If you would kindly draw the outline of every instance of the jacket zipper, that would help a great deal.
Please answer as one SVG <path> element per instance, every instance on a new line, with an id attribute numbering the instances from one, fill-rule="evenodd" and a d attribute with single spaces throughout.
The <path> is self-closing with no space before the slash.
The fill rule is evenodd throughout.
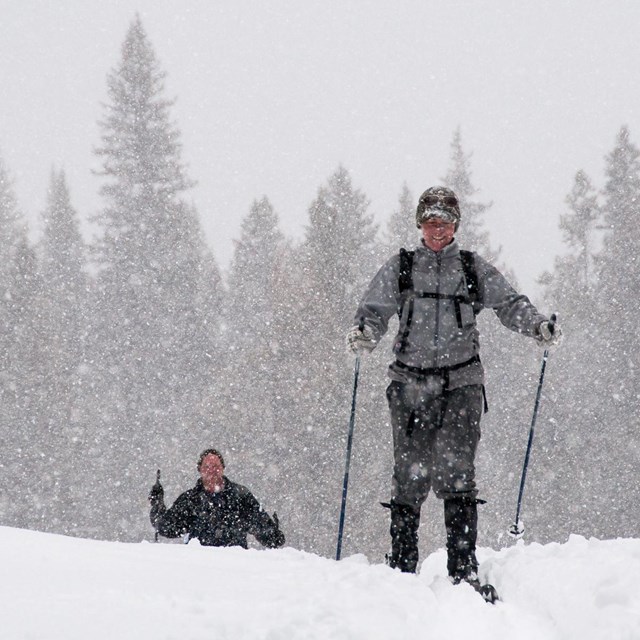
<path id="1" fill-rule="evenodd" d="M 436 368 L 438 366 L 439 358 L 438 352 L 439 338 L 440 307 L 440 298 L 436 297 L 435 325 L 434 338 L 435 364 Z M 436 274 L 436 295 L 439 296 L 440 292 L 441 266 L 442 265 L 441 260 L 442 260 L 441 251 L 436 254 L 436 263 L 437 267 Z"/>

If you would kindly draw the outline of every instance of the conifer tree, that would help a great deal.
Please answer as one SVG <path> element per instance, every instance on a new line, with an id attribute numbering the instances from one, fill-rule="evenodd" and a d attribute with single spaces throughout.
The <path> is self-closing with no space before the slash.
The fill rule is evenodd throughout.
<path id="1" fill-rule="evenodd" d="M 303 447 L 303 455 L 299 464 L 313 474 L 312 480 L 301 492 L 300 499 L 307 508 L 299 510 L 298 517 L 308 517 L 311 521 L 301 521 L 295 528 L 301 532 L 301 547 L 330 555 L 335 549 L 335 531 L 338 515 L 353 363 L 346 353 L 344 338 L 352 323 L 352 317 L 359 297 L 372 276 L 376 227 L 367 211 L 368 203 L 364 194 L 354 187 L 346 169 L 341 165 L 318 192 L 309 209 L 309 220 L 300 254 L 303 299 L 298 334 L 301 338 L 299 355 L 301 386 L 301 407 L 300 422 L 297 426 Z"/>
<path id="2" fill-rule="evenodd" d="M 606 160 L 606 183 L 604 188 L 603 221 L 606 230 L 603 242 L 603 248 L 598 261 L 600 281 L 598 290 L 602 312 L 606 313 L 607 331 L 606 345 L 610 361 L 616 371 L 624 396 L 635 397 L 636 383 L 637 346 L 629 329 L 635 315 L 635 303 L 633 296 L 640 288 L 640 259 L 638 251 L 640 247 L 640 231 L 637 224 L 640 216 L 640 151 L 632 142 L 627 128 L 623 127 L 618 135 L 615 147 Z"/>
<path id="3" fill-rule="evenodd" d="M 491 512 L 480 518 L 480 540 L 490 544 L 501 534 L 506 520 L 511 516 L 512 497 L 503 489 L 511 485 L 508 479 L 512 475 L 521 450 L 521 435 L 513 425 L 526 425 L 529 400 L 533 386 L 538 354 L 535 347 L 521 336 L 505 329 L 490 308 L 486 309 L 477 318 L 481 347 L 481 356 L 486 374 L 486 393 L 489 410 L 482 420 L 483 437 L 478 456 L 478 479 L 483 495 L 492 505 Z M 508 265 L 499 263 L 500 250 L 493 249 L 489 232 L 485 225 L 485 216 L 492 204 L 477 201 L 478 188 L 472 182 L 471 155 L 464 151 L 461 132 L 459 127 L 452 137 L 450 166 L 443 180 L 444 184 L 455 191 L 460 203 L 461 222 L 455 237 L 461 249 L 474 251 L 496 266 L 513 286 L 517 288 L 515 275 Z"/>
<path id="4" fill-rule="evenodd" d="M 104 450 L 118 450 L 119 458 L 106 464 L 95 488 L 104 497 L 90 517 L 119 538 L 132 538 L 147 530 L 138 515 L 140 487 L 152 479 L 158 465 L 191 469 L 191 462 L 201 443 L 202 430 L 193 428 L 205 401 L 211 394 L 215 318 L 210 315 L 215 309 L 202 309 L 202 302 L 216 300 L 217 292 L 204 292 L 203 275 L 217 276 L 215 266 L 207 252 L 194 208 L 184 200 L 186 191 L 192 186 L 181 160 L 180 134 L 168 115 L 173 102 L 164 98 L 164 76 L 138 16 L 127 31 L 119 64 L 108 76 L 108 95 L 102 127 L 102 142 L 95 152 L 103 162 L 98 173 L 103 179 L 101 192 L 106 204 L 97 218 L 101 233 L 93 248 L 93 257 L 98 273 L 98 322 L 93 349 L 98 405 L 93 455 L 101 456 Z"/>
<path id="5" fill-rule="evenodd" d="M 463 149 L 461 131 L 459 127 L 454 133 L 451 145 L 451 163 L 443 182 L 455 192 L 459 200 L 463 220 L 456 236 L 462 247 L 476 252 L 494 264 L 498 258 L 500 252 L 492 249 L 489 238 L 489 234 L 485 228 L 484 214 L 491 208 L 491 203 L 487 204 L 479 202 L 474 198 L 478 191 L 474 186 L 471 179 L 472 174 L 470 168 L 471 154 L 466 154 Z"/>
<path id="6" fill-rule="evenodd" d="M 17 277 L 20 247 L 25 245 L 27 241 L 25 224 L 16 202 L 12 181 L 1 157 L 0 158 L 0 288 L 0 339 L 3 343 L 2 356 L 5 360 L 2 369 L 6 375 L 10 376 L 10 368 L 7 359 L 12 339 L 12 335 L 16 328 L 12 321 L 15 313 L 15 298 L 16 290 L 19 286 L 19 281 Z"/>
<path id="7" fill-rule="evenodd" d="M 327 337 L 335 335 L 338 325 L 341 330 L 350 314 L 346 303 L 353 301 L 353 291 L 359 292 L 357 285 L 366 282 L 373 265 L 370 251 L 373 246 L 377 229 L 371 215 L 367 214 L 368 202 L 363 193 L 353 187 L 350 175 L 341 165 L 329 179 L 327 185 L 319 189 L 317 196 L 309 208 L 309 224 L 306 230 L 304 247 L 304 262 L 308 278 L 316 285 L 312 294 L 322 318 L 332 319 L 323 327 L 327 332 Z"/>
<path id="8" fill-rule="evenodd" d="M 596 323 L 600 339 L 595 346 L 600 356 L 598 374 L 592 381 L 593 393 L 607 409 L 601 423 L 593 426 L 597 429 L 604 429 L 600 450 L 601 459 L 616 459 L 614 487 L 606 494 L 609 516 L 606 520 L 605 535 L 611 535 L 613 526 L 616 535 L 638 535 L 637 519 L 633 515 L 640 506 L 640 493 L 637 489 L 636 477 L 640 453 L 640 439 L 638 435 L 638 416 L 640 412 L 640 386 L 638 373 L 640 369 L 640 341 L 637 330 L 637 294 L 640 289 L 640 160 L 640 151 L 632 141 L 628 127 L 622 127 L 617 137 L 615 146 L 606 159 L 606 182 L 602 194 L 604 199 L 602 207 L 605 233 L 597 264 L 598 281 L 596 295 L 598 301 Z"/>
<path id="9" fill-rule="evenodd" d="M 597 193 L 585 171 L 577 171 L 571 192 L 565 200 L 569 211 L 560 216 L 560 228 L 563 234 L 563 241 L 568 250 L 568 254 L 556 259 L 553 273 L 544 275 L 542 280 L 546 288 L 545 299 L 570 321 L 571 316 L 579 309 L 583 312 L 593 308 L 593 295 L 597 277 L 595 272 L 596 228 L 601 216 Z"/>
<path id="10" fill-rule="evenodd" d="M 70 389 L 75 383 L 75 371 L 81 362 L 85 336 L 86 308 L 89 282 L 86 270 L 86 247 L 80 231 L 78 214 L 72 206 L 64 171 L 52 171 L 47 198 L 47 207 L 43 214 L 44 229 L 40 247 L 40 267 L 44 284 L 43 296 L 44 300 L 42 324 L 48 332 L 47 340 L 52 380 L 57 387 L 52 392 L 52 397 L 69 397 Z M 70 418 L 68 411 L 72 405 L 65 401 L 66 413 L 62 419 L 66 421 Z"/>
<path id="11" fill-rule="evenodd" d="M 288 246 L 285 237 L 279 227 L 278 217 L 267 197 L 253 202 L 250 212 L 242 222 L 240 239 L 236 242 L 228 280 L 229 298 L 225 313 L 224 360 L 227 364 L 223 378 L 226 384 L 225 395 L 233 409 L 226 422 L 233 425 L 234 434 L 230 434 L 227 445 L 235 449 L 237 465 L 263 471 L 259 474 L 266 482 L 265 467 L 274 472 L 275 466 L 267 467 L 276 452 L 275 441 L 282 437 L 278 432 L 283 423 L 280 419 L 282 407 L 287 395 L 286 362 L 289 351 L 289 337 L 281 322 L 286 311 L 282 308 L 279 275 Z"/>
<path id="12" fill-rule="evenodd" d="M 3 408 L 0 414 L 0 446 L 4 453 L 4 463 L 0 465 L 0 484 L 4 489 L 0 504 L 3 524 L 21 527 L 35 527 L 39 522 L 33 511 L 38 497 L 33 477 L 37 462 L 33 445 L 36 438 L 44 436 L 39 431 L 39 386 L 34 325 L 38 313 L 37 298 L 38 286 L 35 254 L 28 241 L 26 223 L 18 207 L 11 178 L 2 158 L 0 158 L 0 396 Z"/>
<path id="13" fill-rule="evenodd" d="M 42 215 L 43 223 L 43 235 L 39 245 L 39 268 L 41 285 L 37 329 L 39 370 L 41 379 L 42 427 L 48 438 L 39 440 L 40 451 L 50 462 L 42 473 L 37 474 L 43 507 L 41 515 L 43 527 L 48 530 L 67 533 L 72 531 L 77 503 L 81 503 L 82 496 L 73 497 L 79 488 L 75 471 L 86 429 L 86 410 L 82 387 L 88 305 L 89 281 L 86 271 L 86 247 L 80 231 L 78 214 L 72 206 L 64 172 L 52 170 L 46 208 Z"/>
<path id="14" fill-rule="evenodd" d="M 598 379 L 599 357 L 594 357 L 597 343 L 598 326 L 594 295 L 596 280 L 594 265 L 596 227 L 600 217 L 597 193 L 585 171 L 577 171 L 571 191 L 566 199 L 567 211 L 560 216 L 560 225 L 568 254 L 556 258 L 553 272 L 544 274 L 540 281 L 545 287 L 544 297 L 549 307 L 559 313 L 564 334 L 561 347 L 551 353 L 544 414 L 547 419 L 538 436 L 539 468 L 530 486 L 530 495 L 535 517 L 541 522 L 546 521 L 554 523 L 555 535 L 568 535 L 573 531 L 596 533 L 598 526 L 592 512 L 585 512 L 581 502 L 576 503 L 574 492 L 558 491 L 557 487 L 570 486 L 577 482 L 582 489 L 595 497 L 598 493 L 599 474 L 594 472 L 599 466 L 599 447 L 594 447 L 594 437 L 586 438 L 584 427 L 588 430 L 601 419 L 602 403 L 593 395 L 593 381 Z M 538 540 L 544 542 L 550 537 L 546 531 Z"/>
<path id="15" fill-rule="evenodd" d="M 388 220 L 384 236 L 382 242 L 384 249 L 384 255 L 383 260 L 398 252 L 401 247 L 408 249 L 413 249 L 419 238 L 416 227 L 415 218 L 415 211 L 417 204 L 411 191 L 405 182 L 402 188 L 399 198 L 398 207 L 391 215 Z"/>

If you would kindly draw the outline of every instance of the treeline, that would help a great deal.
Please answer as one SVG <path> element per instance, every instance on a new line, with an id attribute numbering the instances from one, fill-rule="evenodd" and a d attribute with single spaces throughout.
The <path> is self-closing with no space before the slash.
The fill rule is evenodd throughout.
<path id="1" fill-rule="evenodd" d="M 192 184 L 181 161 L 180 133 L 170 117 L 171 102 L 164 97 L 164 75 L 138 18 L 128 30 L 118 66 L 110 73 L 98 147 L 102 208 L 92 221 L 97 233 L 90 243 L 84 240 L 63 171 L 52 171 L 40 242 L 30 245 L 7 169 L 0 159 L 0 487 L 0 524 L 112 540 L 139 540 L 150 537 L 146 494 L 161 467 L 169 501 L 194 481 L 196 454 L 210 445 L 224 450 L 230 477 L 248 485 L 270 510 L 277 510 L 290 545 L 331 556 L 334 552 L 354 365 L 343 344 L 359 297 L 378 266 L 401 246 L 414 246 L 419 238 L 414 219 L 416 197 L 405 184 L 383 229 L 374 223 L 366 197 L 339 166 L 311 200 L 304 237 L 297 242 L 286 236 L 267 196 L 256 199 L 244 218 L 229 270 L 224 277 L 204 241 L 197 212 L 186 196 Z M 566 338 L 551 360 L 523 513 L 531 541 L 556 540 L 571 532 L 599 536 L 636 536 L 640 492 L 634 475 L 638 462 L 635 299 L 639 288 L 637 215 L 640 192 L 639 154 L 623 128 L 607 161 L 607 182 L 601 193 L 579 171 L 561 220 L 568 251 L 544 277 L 545 307 L 559 311 Z M 478 473 L 486 504 L 481 513 L 481 544 L 496 546 L 512 520 L 541 354 L 533 343 L 500 327 L 492 313 L 480 316 L 490 409 L 484 421 Z M 388 546 L 388 515 L 377 503 L 389 497 L 392 454 L 384 390 L 391 337 L 363 362 L 344 551 L 381 559 Z M 459 241 L 508 269 L 491 243 L 482 218 L 490 205 L 478 201 L 459 131 L 454 132 L 449 167 L 441 178 L 460 195 L 463 218 Z M 424 512 L 422 538 L 427 548 L 442 545 L 440 505 L 431 500 Z"/>

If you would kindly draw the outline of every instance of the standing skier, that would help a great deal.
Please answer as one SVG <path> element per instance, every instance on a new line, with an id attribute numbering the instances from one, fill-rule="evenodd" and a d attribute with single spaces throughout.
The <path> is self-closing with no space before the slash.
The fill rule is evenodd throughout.
<path id="1" fill-rule="evenodd" d="M 247 534 L 251 534 L 263 545 L 269 548 L 281 547 L 286 540 L 279 527 L 278 519 L 275 512 L 271 518 L 260 506 L 253 494 L 245 487 L 229 480 L 224 474 L 224 460 L 220 452 L 214 449 L 207 449 L 200 454 L 197 466 L 200 476 L 194 488 L 182 493 L 167 511 L 164 502 L 164 491 L 158 480 L 149 493 L 151 523 L 160 535 L 171 538 L 187 535 L 187 540 L 197 538 L 203 546 L 239 546 L 247 549 Z"/>
<path id="2" fill-rule="evenodd" d="M 479 338 L 475 316 L 482 308 L 491 308 L 507 328 L 533 338 L 546 347 L 557 342 L 562 332 L 535 309 L 527 297 L 516 292 L 498 270 L 475 253 L 460 250 L 455 239 L 461 216 L 458 200 L 454 192 L 444 187 L 435 186 L 428 189 L 420 196 L 415 221 L 422 234 L 422 242 L 412 253 L 402 250 L 383 265 L 370 284 L 355 314 L 355 325 L 347 335 L 348 346 L 354 353 L 372 351 L 386 331 L 391 317 L 398 312 L 399 328 L 393 349 L 396 359 L 389 367 L 390 384 L 387 390 L 394 444 L 394 467 L 390 505 L 392 548 L 388 564 L 405 572 L 416 572 L 418 560 L 418 530 L 421 508 L 431 488 L 444 503 L 444 516 L 447 534 L 448 573 L 454 583 L 467 582 L 492 601 L 496 593 L 490 585 L 481 586 L 477 574 L 476 546 L 478 493 L 475 481 L 475 456 L 480 434 L 480 422 L 484 401 L 484 372 L 479 356 Z"/>

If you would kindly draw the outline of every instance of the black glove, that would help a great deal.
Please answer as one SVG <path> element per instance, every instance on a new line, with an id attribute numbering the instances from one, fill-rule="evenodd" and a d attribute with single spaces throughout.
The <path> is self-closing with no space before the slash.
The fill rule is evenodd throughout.
<path id="1" fill-rule="evenodd" d="M 157 475 L 156 483 L 152 487 L 149 493 L 148 500 L 152 505 L 163 504 L 164 502 L 164 490 L 160 482 L 160 470 L 158 470 Z"/>
<path id="2" fill-rule="evenodd" d="M 272 542 L 273 548 L 275 548 L 283 546 L 285 542 L 285 537 L 283 533 L 279 527 L 279 520 L 277 515 L 274 511 L 272 518 L 275 525 L 275 529 L 274 533 L 272 537 Z"/>
<path id="3" fill-rule="evenodd" d="M 162 485 L 156 482 L 152 487 L 149 493 L 148 499 L 150 503 L 154 504 L 155 503 L 164 502 L 164 491 Z"/>
<path id="4" fill-rule="evenodd" d="M 156 543 L 158 536 L 158 522 L 166 510 L 164 503 L 164 490 L 160 482 L 160 470 L 158 470 L 156 482 L 152 487 L 149 493 L 148 499 L 151 506 L 150 513 L 150 521 L 156 532 Z"/>

